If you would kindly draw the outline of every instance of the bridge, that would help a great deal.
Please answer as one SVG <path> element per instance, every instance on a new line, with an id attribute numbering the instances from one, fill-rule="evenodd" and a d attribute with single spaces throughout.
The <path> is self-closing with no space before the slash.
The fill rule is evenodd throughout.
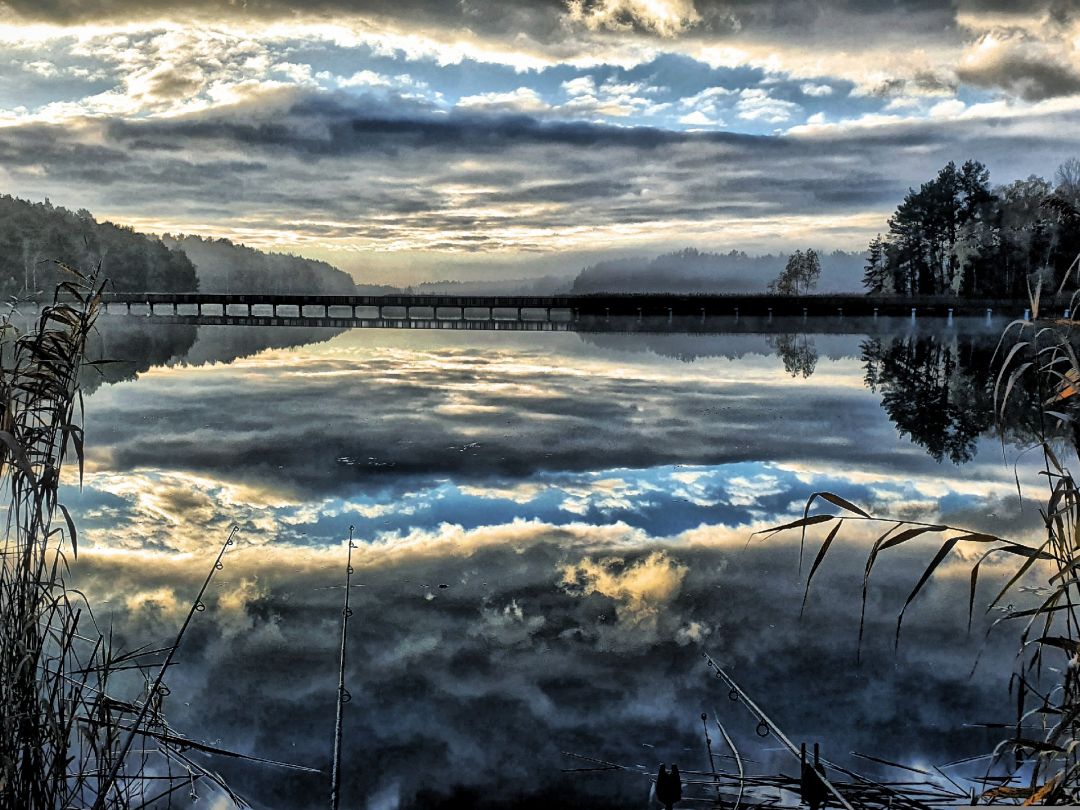
<path id="1" fill-rule="evenodd" d="M 337 326 L 410 326 L 435 325 L 444 328 L 498 328 L 515 324 L 520 328 L 553 329 L 596 328 L 611 318 L 653 322 L 726 319 L 764 321 L 776 318 L 838 318 L 996 316 L 1022 318 L 1028 303 L 1010 299 L 965 299 L 941 296 L 905 297 L 827 294 L 792 296 L 685 294 L 608 294 L 537 296 L 429 295 L 309 295 L 179 292 L 105 292 L 106 312 L 161 316 L 180 322 L 268 325 L 315 324 Z M 1064 315 L 1069 302 L 1044 298 L 1045 314 Z"/>

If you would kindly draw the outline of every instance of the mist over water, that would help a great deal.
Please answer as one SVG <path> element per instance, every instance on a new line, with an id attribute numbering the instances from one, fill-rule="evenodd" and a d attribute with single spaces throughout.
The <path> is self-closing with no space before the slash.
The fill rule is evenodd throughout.
<path id="1" fill-rule="evenodd" d="M 1017 642 L 1011 630 L 984 633 L 998 612 L 967 625 L 969 559 L 949 561 L 907 615 L 895 650 L 896 615 L 937 546 L 918 540 L 884 554 L 872 581 L 860 661 L 857 646 L 863 564 L 875 535 L 848 525 L 817 575 L 800 619 L 806 572 L 825 533 L 810 530 L 801 574 L 798 532 L 765 539 L 751 533 L 798 516 L 812 491 L 834 491 L 877 515 L 949 523 L 1018 538 L 1038 529 L 1037 496 L 1020 507 L 1013 473 L 1038 496 L 1035 458 L 1019 455 L 1030 434 L 1023 423 L 1007 424 L 1004 442 L 993 433 L 991 363 L 998 332 L 981 325 L 906 326 L 867 334 L 790 333 L 707 335 L 516 333 L 171 326 L 106 316 L 90 356 L 119 361 L 85 372 L 87 465 L 81 490 L 73 473 L 61 494 L 81 529 L 76 581 L 123 644 L 157 644 L 171 637 L 232 524 L 241 530 L 170 676 L 166 713 L 178 731 L 245 752 L 329 770 L 346 539 L 351 525 L 357 540 L 347 685 L 344 804 L 359 807 L 645 806 L 648 779 L 618 772 L 562 773 L 581 765 L 563 751 L 655 770 L 660 761 L 706 769 L 700 713 L 718 716 L 757 773 L 792 766 L 704 666 L 703 649 L 721 661 L 793 741 L 820 742 L 829 758 L 852 765 L 855 750 L 915 765 L 940 764 L 991 750 L 1001 732 L 964 725 L 1009 718 L 1008 679 Z M 259 807 L 323 807 L 329 779 L 223 760 L 213 762 L 236 790 Z M 986 564 L 978 604 L 986 603 L 1009 569 Z"/>

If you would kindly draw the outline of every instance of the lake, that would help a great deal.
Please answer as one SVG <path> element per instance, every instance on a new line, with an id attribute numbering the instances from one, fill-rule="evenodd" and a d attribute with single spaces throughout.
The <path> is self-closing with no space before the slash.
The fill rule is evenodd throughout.
<path id="1" fill-rule="evenodd" d="M 896 647 L 896 615 L 941 541 L 920 538 L 883 554 L 871 581 L 861 656 L 858 641 L 863 565 L 875 533 L 849 521 L 820 568 L 800 616 L 806 575 L 826 531 L 810 528 L 801 568 L 799 531 L 763 538 L 752 533 L 800 516 L 810 493 L 831 490 L 879 516 L 943 522 L 1020 538 L 1038 531 L 1038 453 L 1020 453 L 1031 435 L 1019 418 L 1000 439 L 993 429 L 991 360 L 1004 322 L 886 322 L 852 333 L 793 323 L 789 333 L 675 334 L 277 328 L 176 325 L 105 314 L 89 356 L 116 361 L 85 371 L 86 466 L 82 486 L 69 468 L 61 494 L 79 526 L 80 555 L 72 577 L 121 645 L 168 644 L 233 524 L 240 530 L 170 673 L 165 710 L 177 732 L 241 752 L 323 769 L 319 776 L 218 757 L 211 764 L 256 807 L 319 807 L 327 805 L 347 540 L 352 525 L 355 541 L 345 716 L 343 807 L 644 807 L 658 763 L 708 769 L 701 714 L 708 713 L 715 754 L 729 754 L 712 721 L 717 716 L 754 772 L 795 771 L 792 760 L 707 670 L 701 653 L 714 655 L 794 742 L 820 742 L 826 756 L 877 777 L 898 775 L 851 755 L 858 751 L 921 767 L 989 752 L 1006 732 L 974 725 L 1011 719 L 1008 683 L 1017 643 L 1013 630 L 985 633 L 989 620 L 978 609 L 1011 569 L 1006 561 L 984 565 L 974 627 L 967 628 L 969 552 L 953 554 L 908 612 Z M 632 770 L 563 772 L 591 765 L 564 752 L 615 762 Z"/>

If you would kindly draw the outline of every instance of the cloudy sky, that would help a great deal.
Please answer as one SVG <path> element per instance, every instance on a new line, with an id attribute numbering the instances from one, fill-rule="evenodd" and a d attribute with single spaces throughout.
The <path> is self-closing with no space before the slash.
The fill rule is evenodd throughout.
<path id="1" fill-rule="evenodd" d="M 686 246 L 764 250 L 805 245 L 861 249 L 904 192 L 950 159 L 980 158 L 999 182 L 1053 170 L 1079 149 L 1080 91 L 1080 7 L 1069 0 L 1011 3 L 1000 0 L 814 0 L 528 0 L 512 3 L 489 0 L 315 0 L 302 4 L 276 0 L 8 0 L 0 3 L 0 191 L 91 211 L 148 230 L 211 234 L 329 259 L 366 280 L 493 277 L 572 271 L 589 258 Z"/>

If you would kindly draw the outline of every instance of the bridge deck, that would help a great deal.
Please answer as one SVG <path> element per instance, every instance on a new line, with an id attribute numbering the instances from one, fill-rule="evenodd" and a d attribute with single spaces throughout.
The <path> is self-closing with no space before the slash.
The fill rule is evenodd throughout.
<path id="1" fill-rule="evenodd" d="M 204 307 L 216 308 L 223 317 L 239 306 L 250 315 L 253 307 L 269 307 L 271 316 L 276 317 L 280 307 L 296 308 L 297 317 L 304 317 L 306 308 L 320 308 L 322 317 L 330 317 L 331 308 L 352 308 L 342 317 L 411 318 L 416 312 L 433 317 L 470 317 L 466 310 L 472 310 L 473 319 L 543 319 L 626 316 L 650 317 L 727 316 L 866 316 L 879 315 L 906 316 L 915 311 L 919 316 L 984 315 L 987 310 L 1010 317 L 1022 317 L 1027 302 L 1004 299 L 962 299 L 942 296 L 900 297 L 856 295 L 815 295 L 793 296 L 668 294 L 628 295 L 497 296 L 409 295 L 322 295 L 318 296 L 241 293 L 124 293 L 105 293 L 105 301 L 113 307 L 149 306 L 156 315 L 163 307 L 177 315 L 179 307 L 194 307 L 197 315 L 204 313 Z M 1044 298 L 1044 313 L 1060 315 L 1069 302 Z"/>

